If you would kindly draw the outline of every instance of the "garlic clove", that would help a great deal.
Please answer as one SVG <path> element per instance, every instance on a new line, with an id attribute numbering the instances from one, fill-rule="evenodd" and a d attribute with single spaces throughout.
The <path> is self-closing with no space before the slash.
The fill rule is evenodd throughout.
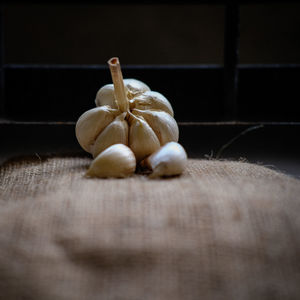
<path id="1" fill-rule="evenodd" d="M 97 91 L 95 102 L 97 107 L 98 106 L 107 105 L 113 108 L 117 109 L 119 107 L 118 106 L 115 99 L 114 90 L 114 85 L 112 84 L 106 84 Z M 128 100 L 147 91 L 150 91 L 150 89 L 146 84 L 141 81 L 134 79 L 124 79 L 124 83 L 127 93 Z"/>
<path id="2" fill-rule="evenodd" d="M 107 106 L 100 106 L 102 107 L 97 107 L 89 110 L 82 114 L 78 120 L 76 124 L 75 131 L 77 139 L 82 148 L 87 152 L 91 152 L 91 146 L 95 141 L 97 137 L 108 124 L 110 124 L 118 113 L 118 111 L 111 109 Z"/>
<path id="3" fill-rule="evenodd" d="M 118 107 L 118 106 L 115 99 L 114 92 L 114 88 L 113 84 L 106 84 L 97 91 L 95 102 L 96 106 L 100 106 L 107 105 L 111 107 L 112 108 L 117 109 Z"/>
<path id="4" fill-rule="evenodd" d="M 86 173 L 87 176 L 92 177 L 99 177 L 103 178 L 112 177 L 126 177 L 134 173 L 136 168 L 136 161 L 135 157 L 133 153 L 129 147 L 122 144 L 114 144 L 106 149 L 97 156 L 93 161 Z"/>
<path id="5" fill-rule="evenodd" d="M 164 111 L 168 113 L 173 117 L 174 113 L 171 105 L 169 101 L 161 94 L 157 92 L 153 91 L 147 91 L 142 94 L 137 96 L 129 101 L 130 103 L 130 108 L 132 109 L 149 110 L 149 109 L 156 110 L 160 110 Z"/>
<path id="6" fill-rule="evenodd" d="M 150 90 L 149 86 L 144 83 L 141 81 L 134 79 L 124 79 L 124 84 L 127 89 L 127 95 L 128 99 L 131 99 L 138 95 Z"/>
<path id="7" fill-rule="evenodd" d="M 140 117 L 135 117 L 137 116 L 132 115 L 130 120 L 129 141 L 129 146 L 135 154 L 137 161 L 141 161 L 143 159 L 147 156 L 156 151 L 160 147 L 160 143 L 156 135 L 147 122 Z"/>
<path id="8" fill-rule="evenodd" d="M 183 147 L 179 144 L 175 142 L 170 142 L 165 145 L 148 157 L 148 158 L 141 162 L 141 165 L 149 168 L 154 172 L 149 176 L 152 178 L 163 176 L 172 176 L 181 174 L 184 170 L 186 166 L 187 162 L 187 155 Z"/>
<path id="9" fill-rule="evenodd" d="M 139 110 L 135 109 L 131 112 L 137 116 L 142 116 L 145 120 L 150 126 L 158 137 L 161 147 L 167 143 L 172 141 L 177 142 L 179 137 L 179 131 L 177 123 L 173 117 L 169 114 L 163 111 L 145 110 Z"/>
<path id="10" fill-rule="evenodd" d="M 125 121 L 126 113 L 124 112 L 115 118 L 115 120 L 108 125 L 101 133 L 97 138 L 94 144 L 91 148 L 92 153 L 94 157 L 95 157 L 108 147 L 114 144 L 121 144 L 128 145 L 128 125 L 126 119 Z"/>

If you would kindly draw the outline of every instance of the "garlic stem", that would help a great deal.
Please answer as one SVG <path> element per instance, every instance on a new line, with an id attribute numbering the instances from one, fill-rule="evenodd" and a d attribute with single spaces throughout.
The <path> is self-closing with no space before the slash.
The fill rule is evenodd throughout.
<path id="1" fill-rule="evenodd" d="M 126 92 L 123 80 L 123 78 L 119 61 L 118 57 L 112 57 L 108 62 L 113 82 L 114 86 L 114 92 L 115 96 L 119 109 L 123 112 L 127 112 L 129 108 L 129 104 L 127 99 Z"/>

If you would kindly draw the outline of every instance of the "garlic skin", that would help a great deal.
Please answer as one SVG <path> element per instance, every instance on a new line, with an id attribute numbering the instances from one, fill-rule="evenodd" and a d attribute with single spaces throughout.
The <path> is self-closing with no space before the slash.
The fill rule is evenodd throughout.
<path id="1" fill-rule="evenodd" d="M 126 177 L 134 173 L 136 168 L 136 161 L 135 156 L 129 147 L 122 144 L 114 144 L 106 149 L 102 152 L 94 159 L 87 172 L 86 171 L 86 176 L 91 177 L 107 178 L 112 177 L 120 178 L 122 177 Z"/>
<path id="2" fill-rule="evenodd" d="M 136 116 L 141 117 L 147 122 L 155 133 L 159 140 L 161 146 L 162 146 L 169 142 L 174 141 L 178 141 L 179 137 L 179 131 L 178 126 L 174 118 L 169 114 L 163 111 L 145 110 L 141 110 L 135 109 L 131 112 Z"/>
<path id="3" fill-rule="evenodd" d="M 100 133 L 96 139 L 94 144 L 91 147 L 91 152 L 94 158 L 104 150 L 110 146 L 114 144 L 121 144 L 128 145 L 128 125 L 126 120 L 125 122 L 125 119 L 126 113 L 123 113 L 118 116 Z"/>
<path id="4" fill-rule="evenodd" d="M 129 135 L 129 146 L 134 153 L 138 162 L 140 161 L 160 148 L 160 144 L 159 140 L 154 132 L 151 128 L 146 121 L 141 118 L 133 118 L 131 122 L 130 130 Z"/>
<path id="5" fill-rule="evenodd" d="M 135 109 L 134 108 L 142 110 L 147 110 L 151 109 L 156 110 L 161 110 L 166 112 L 172 116 L 173 118 L 174 114 L 174 113 L 171 105 L 167 99 L 167 98 L 158 92 L 152 91 L 147 91 L 145 92 L 140 94 L 129 101 L 131 109 Z"/>
<path id="6" fill-rule="evenodd" d="M 96 95 L 95 103 L 97 107 L 98 106 L 108 105 L 112 108 L 118 108 L 118 106 L 115 100 L 114 89 L 114 85 L 112 84 L 107 84 L 100 88 Z M 138 95 L 139 95 L 147 91 L 150 91 L 150 88 L 144 83 L 138 80 L 134 79 L 124 79 L 124 85 L 127 91 L 127 95 L 128 99 L 131 99 Z"/>
<path id="7" fill-rule="evenodd" d="M 187 162 L 187 155 L 183 147 L 179 143 L 173 142 L 169 142 L 151 155 L 140 164 L 149 168 L 153 171 L 148 177 L 153 178 L 164 176 L 173 176 L 181 174 L 185 169 Z"/>
<path id="8" fill-rule="evenodd" d="M 111 123 L 114 119 L 118 111 L 110 108 L 107 106 L 100 106 L 102 107 L 97 107 L 87 111 L 81 115 L 76 124 L 75 132 L 78 141 L 82 148 L 87 152 L 91 152 L 91 147 L 97 137 L 107 125 Z"/>

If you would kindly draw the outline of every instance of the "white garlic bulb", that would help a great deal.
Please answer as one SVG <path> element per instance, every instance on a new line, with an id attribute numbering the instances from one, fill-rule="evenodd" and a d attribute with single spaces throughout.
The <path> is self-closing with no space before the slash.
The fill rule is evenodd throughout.
<path id="1" fill-rule="evenodd" d="M 102 87 L 97 93 L 95 102 L 97 107 L 85 112 L 78 120 L 76 126 L 76 136 L 83 149 L 90 153 L 95 157 L 108 147 L 114 144 L 121 144 L 128 145 L 133 152 L 138 162 L 151 154 L 170 141 L 178 142 L 179 132 L 177 124 L 173 117 L 173 110 L 168 100 L 162 94 L 153 91 L 143 82 L 133 79 L 123 79 L 118 58 L 113 58 L 108 61 L 114 84 L 108 84 Z"/>
<path id="2" fill-rule="evenodd" d="M 134 173 L 136 168 L 136 160 L 134 155 L 130 148 L 122 144 L 114 144 L 106 149 L 97 156 L 93 161 L 91 165 L 86 174 L 87 176 L 94 177 L 126 177 Z"/>
<path id="3" fill-rule="evenodd" d="M 143 161 L 142 160 L 141 165 L 148 168 L 153 171 L 150 175 L 151 179 L 152 178 L 163 176 L 172 176 L 181 174 L 184 170 L 186 166 L 187 160 L 187 155 L 183 147 L 179 144 L 175 142 L 170 142 L 166 144 Z"/>

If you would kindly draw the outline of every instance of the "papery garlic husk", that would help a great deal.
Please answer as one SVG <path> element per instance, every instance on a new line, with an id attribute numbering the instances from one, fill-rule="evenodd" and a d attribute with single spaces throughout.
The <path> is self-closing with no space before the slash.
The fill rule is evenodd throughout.
<path id="1" fill-rule="evenodd" d="M 156 135 L 152 129 L 142 117 L 133 117 L 130 119 L 129 142 L 129 146 L 132 150 L 135 155 L 138 162 L 142 160 L 149 155 L 156 151 L 160 146 L 159 140 Z"/>
<path id="2" fill-rule="evenodd" d="M 114 85 L 112 84 L 106 84 L 106 85 L 99 89 L 98 93 L 97 91 L 95 102 L 96 106 L 108 105 L 112 108 L 118 108 L 118 105 L 115 100 L 114 89 Z M 134 79 L 124 79 L 124 85 L 126 89 L 128 99 L 131 99 L 138 95 L 139 95 L 147 91 L 150 91 L 150 88 L 144 83 L 138 80 Z"/>
<path id="3" fill-rule="evenodd" d="M 145 92 L 140 94 L 129 101 L 131 109 L 135 109 L 134 108 L 142 110 L 161 110 L 166 112 L 172 116 L 173 118 L 174 114 L 171 104 L 163 95 L 158 92 L 152 91 L 147 91 Z"/>
<path id="4" fill-rule="evenodd" d="M 153 178 L 164 176 L 171 176 L 180 175 L 185 170 L 187 162 L 187 156 L 186 152 L 182 146 L 178 143 L 174 142 L 170 142 L 163 146 L 143 161 L 141 162 L 141 166 L 146 167 L 153 171 L 148 177 Z"/>
<path id="5" fill-rule="evenodd" d="M 126 120 L 125 119 L 126 113 L 123 113 L 116 117 L 114 121 L 109 124 L 100 134 L 97 138 L 94 144 L 91 148 L 91 152 L 93 155 L 93 157 L 95 157 L 108 147 L 114 144 L 121 144 L 128 145 L 128 125 Z"/>
<path id="6" fill-rule="evenodd" d="M 102 107 L 97 107 L 89 110 L 82 114 L 78 120 L 76 124 L 75 132 L 78 141 L 82 148 L 86 151 L 91 153 L 91 147 L 97 137 L 107 125 L 111 123 L 114 119 L 118 112 L 118 111 L 107 106 L 100 106 Z"/>
<path id="7" fill-rule="evenodd" d="M 163 111 L 147 110 L 141 110 L 135 109 L 131 112 L 135 115 L 143 118 L 150 126 L 155 133 L 159 140 L 161 147 L 167 143 L 172 141 L 177 142 L 179 138 L 179 131 L 177 123 L 173 117 L 169 114 Z"/>
<path id="8" fill-rule="evenodd" d="M 136 168 L 136 160 L 134 154 L 128 146 L 121 144 L 114 144 L 106 149 L 97 156 L 93 161 L 90 167 L 86 173 L 87 176 L 92 177 L 108 178 L 111 177 L 126 177 L 134 173 Z"/>

